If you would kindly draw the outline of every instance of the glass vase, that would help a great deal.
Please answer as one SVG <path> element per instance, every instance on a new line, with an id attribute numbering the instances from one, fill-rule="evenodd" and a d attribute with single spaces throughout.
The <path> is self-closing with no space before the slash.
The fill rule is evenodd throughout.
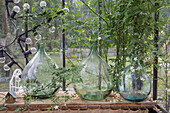
<path id="1" fill-rule="evenodd" d="M 48 98 L 55 95 L 56 93 L 59 89 L 60 85 L 56 83 L 58 82 L 57 81 L 55 77 L 50 70 L 55 69 L 59 68 L 58 67 L 47 54 L 44 48 L 44 44 L 41 42 L 39 42 L 38 45 L 38 50 L 36 54 L 30 61 L 26 66 L 23 71 L 22 78 L 21 76 L 22 82 L 22 86 L 23 84 L 24 91 L 28 91 L 28 94 L 32 96 L 32 97 L 43 98 Z"/>
<path id="2" fill-rule="evenodd" d="M 136 102 L 142 101 L 146 99 L 149 95 L 151 91 L 151 82 L 150 77 L 146 72 L 142 66 L 140 64 L 138 60 L 133 64 L 131 64 L 124 69 L 125 70 L 121 72 L 122 74 L 121 78 L 120 76 L 120 81 L 118 85 L 119 87 L 120 95 L 125 99 L 129 101 Z"/>
<path id="3" fill-rule="evenodd" d="M 80 63 L 79 66 L 83 66 L 83 68 L 79 73 L 77 76 L 76 74 L 73 80 L 75 81 L 79 81 L 74 83 L 74 88 L 76 92 L 79 96 L 82 99 L 94 101 L 105 99 L 111 92 L 113 88 L 112 76 L 109 72 L 110 68 L 108 64 L 99 56 L 97 48 L 97 44 L 93 44 L 91 48 L 90 53 L 87 58 Z"/>

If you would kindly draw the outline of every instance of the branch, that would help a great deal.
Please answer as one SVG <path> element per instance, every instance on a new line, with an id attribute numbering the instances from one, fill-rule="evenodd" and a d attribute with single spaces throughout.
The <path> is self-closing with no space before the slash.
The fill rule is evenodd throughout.
<path id="1" fill-rule="evenodd" d="M 108 25 L 108 23 L 103 17 L 99 15 L 92 9 L 82 0 L 80 1 L 84 3 L 83 4 L 87 6 L 92 12 L 103 20 L 104 20 L 107 25 Z"/>
<path id="2" fill-rule="evenodd" d="M 20 37 L 21 37 L 27 33 L 32 32 L 30 31 L 34 31 L 41 26 L 47 22 L 42 22 L 42 23 L 39 24 L 35 26 L 31 29 L 23 33 L 18 36 L 16 36 L 16 38 L 9 44 L 5 46 L 2 46 L 1 44 L 0 49 L 2 48 L 5 48 L 11 45 Z M 58 15 L 64 12 L 65 11 L 59 11 L 58 13 L 57 11 L 57 16 L 54 16 L 53 18 L 59 17 L 58 16 Z M 51 21 L 52 17 L 50 18 L 46 21 L 49 23 Z M 14 22 L 13 24 L 15 25 Z M 12 20 L 12 22 L 13 22 L 13 21 Z"/>

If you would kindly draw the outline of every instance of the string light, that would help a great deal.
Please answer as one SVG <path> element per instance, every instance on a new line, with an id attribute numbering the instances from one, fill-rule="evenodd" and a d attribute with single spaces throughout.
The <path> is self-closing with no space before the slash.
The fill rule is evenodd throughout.
<path id="1" fill-rule="evenodd" d="M 13 64 L 15 64 L 15 61 L 13 60 L 11 61 L 7 64 L 4 65 L 4 69 L 5 71 L 9 71 Z"/>
<path id="2" fill-rule="evenodd" d="M 25 43 L 25 44 L 29 44 L 27 45 L 32 44 L 32 42 L 31 38 L 26 38 Z"/>
<path id="3" fill-rule="evenodd" d="M 37 34 L 35 37 L 36 40 L 39 40 L 43 37 L 39 34 Z"/>
<path id="4" fill-rule="evenodd" d="M 14 0 L 12 1 L 16 4 L 20 2 L 20 0 Z"/>
<path id="5" fill-rule="evenodd" d="M 19 13 L 20 11 L 20 7 L 18 6 L 14 6 L 13 9 L 14 12 Z"/>
<path id="6" fill-rule="evenodd" d="M 54 33 L 55 31 L 55 26 L 52 26 L 49 30 L 49 32 Z"/>
<path id="7" fill-rule="evenodd" d="M 38 50 L 34 47 L 31 48 L 31 49 L 24 52 L 25 55 L 31 54 L 35 54 L 37 51 Z"/>
<path id="8" fill-rule="evenodd" d="M 14 6 L 13 9 L 11 16 L 11 18 L 14 18 L 16 14 L 20 12 L 20 7 L 16 6 Z"/>
<path id="9" fill-rule="evenodd" d="M 30 9 L 30 5 L 27 3 L 26 2 L 23 6 L 23 9 L 26 10 Z"/>
<path id="10" fill-rule="evenodd" d="M 40 3 L 40 7 L 46 7 L 47 3 L 45 1 L 41 1 Z"/>
<path id="11" fill-rule="evenodd" d="M 20 41 L 25 42 L 25 44 L 29 44 L 27 45 L 32 44 L 32 42 L 31 38 L 25 38 L 21 37 L 17 39 Z"/>
<path id="12" fill-rule="evenodd" d="M 31 48 L 31 53 L 34 54 L 37 52 L 37 49 L 34 47 Z"/>

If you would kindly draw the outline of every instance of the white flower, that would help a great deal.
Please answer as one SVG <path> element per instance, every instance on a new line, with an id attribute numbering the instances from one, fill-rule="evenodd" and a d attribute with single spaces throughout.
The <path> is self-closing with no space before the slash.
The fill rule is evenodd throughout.
<path id="1" fill-rule="evenodd" d="M 119 76 L 119 74 L 114 74 L 117 76 Z"/>
<path id="2" fill-rule="evenodd" d="M 163 64 L 159 64 L 160 68 L 162 65 Z"/>
<path id="3" fill-rule="evenodd" d="M 141 81 L 144 81 L 146 79 L 142 78 L 141 77 Z"/>
<path id="4" fill-rule="evenodd" d="M 146 57 L 143 61 L 143 62 L 147 62 L 147 58 Z"/>
<path id="5" fill-rule="evenodd" d="M 24 10 L 30 9 L 30 5 L 27 3 L 26 2 L 23 6 Z"/>
<path id="6" fill-rule="evenodd" d="M 137 61 L 137 57 L 135 57 L 134 60 Z"/>
<path id="7" fill-rule="evenodd" d="M 135 69 L 133 68 L 135 67 L 130 67 L 131 70 Z"/>
<path id="8" fill-rule="evenodd" d="M 167 67 L 170 67 L 170 63 L 167 63 Z"/>
<path id="9" fill-rule="evenodd" d="M 164 31 L 162 29 L 161 34 L 164 34 Z"/>
<path id="10" fill-rule="evenodd" d="M 40 3 L 40 7 L 46 7 L 47 3 L 45 1 L 41 1 Z"/>
<path id="11" fill-rule="evenodd" d="M 101 40 L 103 38 L 99 37 L 98 36 L 98 40 Z"/>
<path id="12" fill-rule="evenodd" d="M 67 12 L 69 12 L 69 9 L 67 8 L 62 9 Z"/>
<path id="13" fill-rule="evenodd" d="M 55 108 L 54 109 L 56 110 L 60 107 L 57 105 L 53 107 Z"/>
<path id="14" fill-rule="evenodd" d="M 127 50 L 127 48 L 124 49 Z"/>
<path id="15" fill-rule="evenodd" d="M 168 89 L 167 92 L 170 92 L 170 89 Z"/>
<path id="16" fill-rule="evenodd" d="M 121 74 L 124 74 L 124 71 L 122 71 Z"/>
<path id="17" fill-rule="evenodd" d="M 135 72 L 135 69 L 130 70 L 133 72 Z"/>
<path id="18" fill-rule="evenodd" d="M 141 68 L 139 67 L 137 67 L 137 70 L 141 70 Z"/>

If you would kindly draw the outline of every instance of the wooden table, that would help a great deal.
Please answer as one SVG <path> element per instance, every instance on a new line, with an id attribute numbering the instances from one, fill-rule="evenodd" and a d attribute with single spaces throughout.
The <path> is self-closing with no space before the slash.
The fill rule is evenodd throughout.
<path id="1" fill-rule="evenodd" d="M 50 109 L 52 110 L 46 109 L 48 108 L 58 106 L 58 105 L 53 103 L 48 99 L 40 101 L 34 101 L 29 104 L 29 106 L 26 105 L 28 104 L 24 104 L 23 97 L 19 92 L 18 94 L 18 98 L 17 98 L 15 103 L 5 103 L 4 105 L 4 101 L 0 103 L 2 105 L 6 108 L 1 111 L 0 112 L 1 113 L 10 113 L 14 112 L 17 108 L 21 108 L 25 106 L 26 111 L 24 112 L 38 113 L 42 112 L 53 113 L 93 113 L 149 113 L 156 113 L 157 108 L 157 104 L 156 102 L 152 102 L 147 100 L 142 102 L 135 103 L 123 100 L 124 99 L 116 99 L 119 101 L 114 101 L 115 98 L 119 98 L 117 97 L 116 97 L 112 94 L 108 97 L 105 99 L 101 101 L 88 101 L 82 100 L 77 96 L 67 102 L 61 104 L 59 108 L 59 109 L 54 110 Z M 61 91 L 55 96 L 61 96 L 66 95 Z M 1 100 L 5 97 L 3 96 L 7 93 L 2 93 L 5 94 L 0 96 L 0 100 Z M 70 92 L 70 94 L 73 94 L 75 92 Z"/>

